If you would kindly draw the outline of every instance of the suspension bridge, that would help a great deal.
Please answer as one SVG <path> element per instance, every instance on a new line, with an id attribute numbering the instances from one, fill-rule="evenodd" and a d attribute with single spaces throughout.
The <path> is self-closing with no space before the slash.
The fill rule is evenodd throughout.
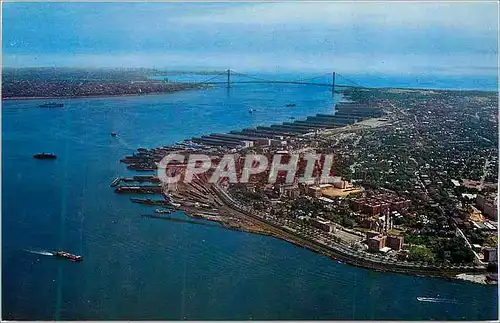
<path id="1" fill-rule="evenodd" d="M 335 114 L 318 114 L 310 116 L 303 120 L 296 120 L 292 122 L 285 122 L 268 126 L 258 126 L 254 128 L 247 128 L 240 130 L 234 130 L 227 133 L 215 133 L 194 137 L 179 144 L 189 147 L 215 147 L 231 149 L 239 147 L 250 147 L 254 145 L 282 145 L 282 138 L 291 138 L 308 133 L 313 133 L 322 129 L 332 129 L 346 126 L 366 119 L 379 117 L 383 115 L 380 108 L 356 102 L 340 102 L 335 105 Z M 208 79 L 191 83 L 202 85 L 224 85 L 230 88 L 232 84 L 291 84 L 329 87 L 334 94 L 336 88 L 368 88 L 334 72 L 304 79 L 287 80 L 283 79 L 267 79 L 238 72 L 229 69 L 223 72 L 214 72 Z M 253 113 L 254 109 L 250 109 L 249 113 Z"/>
<path id="2" fill-rule="evenodd" d="M 188 83 L 193 83 L 197 85 L 225 85 L 229 88 L 234 84 L 288 84 L 305 85 L 329 87 L 333 93 L 337 87 L 342 88 L 350 88 L 354 87 L 361 88 L 366 88 L 359 84 L 336 72 L 328 73 L 313 77 L 304 79 L 288 80 L 278 80 L 268 79 L 234 71 L 234 70 L 229 69 L 223 72 L 215 73 L 216 75 L 210 77 L 205 80 L 199 81 L 191 81 Z"/>

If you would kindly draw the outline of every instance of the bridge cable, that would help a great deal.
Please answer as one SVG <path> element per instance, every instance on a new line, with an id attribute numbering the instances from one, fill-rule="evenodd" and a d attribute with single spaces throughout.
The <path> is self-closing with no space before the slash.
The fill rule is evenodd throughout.
<path id="1" fill-rule="evenodd" d="M 233 74 L 248 78 L 253 79 L 258 81 L 269 82 L 271 83 L 276 81 L 273 80 L 265 79 L 248 75 L 248 74 L 241 73 L 231 70 L 233 73 Z"/>
<path id="2" fill-rule="evenodd" d="M 324 77 L 328 75 L 331 75 L 331 73 L 325 73 L 325 74 L 318 76 L 310 78 L 304 79 L 300 79 L 293 82 L 301 82 L 312 81 L 312 80 Z"/>
<path id="3" fill-rule="evenodd" d="M 337 75 L 344 80 L 350 83 L 355 85 L 356 87 L 363 88 L 369 88 L 369 87 L 361 85 L 358 83 L 349 79 L 342 75 L 338 74 L 335 75 Z"/>
<path id="4" fill-rule="evenodd" d="M 213 80 L 218 78 L 224 75 L 224 72 L 222 72 L 215 76 L 209 78 L 200 82 L 196 81 L 194 81 L 194 84 L 203 84 L 208 83 Z"/>

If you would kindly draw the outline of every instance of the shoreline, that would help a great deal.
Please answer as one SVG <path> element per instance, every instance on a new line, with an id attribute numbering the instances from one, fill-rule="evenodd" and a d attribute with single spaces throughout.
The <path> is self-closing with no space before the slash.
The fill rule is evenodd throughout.
<path id="1" fill-rule="evenodd" d="M 2 97 L 2 101 L 13 101 L 18 100 L 22 101 L 27 100 L 43 100 L 47 99 L 54 100 L 83 99 L 90 98 L 106 98 L 129 97 L 133 97 L 150 96 L 166 94 L 172 94 L 174 93 L 200 89 L 207 88 L 206 86 L 194 86 L 194 87 L 172 91 L 158 92 L 154 92 L 142 94 L 141 93 L 119 94 L 104 94 L 100 95 L 98 94 L 90 95 L 68 96 L 52 96 L 30 97 Z"/>
<path id="2" fill-rule="evenodd" d="M 180 210 L 188 217 L 194 219 L 202 219 L 219 224 L 220 228 L 272 237 L 327 257 L 340 263 L 379 272 L 383 272 L 425 277 L 440 278 L 457 282 L 478 284 L 488 286 L 498 285 L 497 281 L 487 277 L 491 274 L 484 268 L 465 268 L 457 266 L 446 267 L 432 266 L 420 266 L 410 263 L 386 263 L 350 252 L 344 247 L 326 245 L 307 237 L 302 236 L 263 217 L 238 207 L 231 201 L 232 197 L 223 189 L 215 185 L 202 186 L 206 189 L 206 196 L 222 202 L 218 211 L 220 219 L 216 220 L 200 216 L 203 211 L 192 207 L 181 207 Z M 175 193 L 185 198 L 189 195 L 189 191 L 180 190 Z M 228 217 L 233 220 L 222 220 Z"/>
<path id="3" fill-rule="evenodd" d="M 232 208 L 234 211 L 249 217 L 264 224 L 264 226 L 270 226 L 281 232 L 277 232 L 264 234 L 282 240 L 323 255 L 346 264 L 361 268 L 383 272 L 387 272 L 426 277 L 441 278 L 449 280 L 492 286 L 498 285 L 498 283 L 489 283 L 486 281 L 487 271 L 482 271 L 476 272 L 469 270 L 469 271 L 457 268 L 453 270 L 449 269 L 440 270 L 436 268 L 428 270 L 415 268 L 402 268 L 391 266 L 385 266 L 384 264 L 355 257 L 346 254 L 325 245 L 321 245 L 314 241 L 298 236 L 294 232 L 289 232 L 284 228 L 277 226 L 264 219 L 250 213 L 244 210 L 237 209 L 231 205 L 223 197 L 222 199 L 228 208 Z M 252 233 L 263 234 L 258 232 L 253 232 L 250 229 L 248 232 Z M 220 197 L 225 194 L 216 194 Z"/>
<path id="4" fill-rule="evenodd" d="M 217 185 L 213 185 L 198 178 L 199 182 L 193 183 L 194 191 L 186 191 L 178 190 L 177 185 L 173 195 L 180 194 L 182 200 L 186 199 L 190 203 L 203 203 L 217 208 L 220 216 L 229 215 L 239 219 L 238 221 L 229 221 L 217 221 L 225 228 L 231 227 L 236 230 L 270 236 L 282 240 L 323 255 L 346 264 L 358 267 L 381 272 L 390 272 L 411 275 L 442 278 L 452 280 L 487 285 L 498 285 L 496 278 L 488 279 L 493 273 L 488 272 L 486 267 L 469 263 L 457 265 L 408 261 L 387 261 L 350 247 L 343 243 L 327 243 L 318 240 L 311 236 L 304 236 L 290 226 L 275 221 L 265 213 L 259 213 L 251 210 L 249 206 L 241 205 L 228 192 Z M 383 126 L 388 123 L 398 123 L 399 119 L 387 118 L 387 113 L 381 116 L 362 119 L 357 122 L 333 129 L 321 129 L 320 133 L 326 135 L 341 133 L 345 131 L 356 131 L 368 128 L 375 128 Z M 195 217 L 201 210 L 187 210 L 182 210 L 187 216 Z M 216 206 L 211 203 L 218 201 L 223 202 Z M 168 189 L 163 192 L 164 196 L 168 195 Z M 168 149 L 164 147 L 152 149 Z M 296 136 L 306 136 L 311 133 Z"/>

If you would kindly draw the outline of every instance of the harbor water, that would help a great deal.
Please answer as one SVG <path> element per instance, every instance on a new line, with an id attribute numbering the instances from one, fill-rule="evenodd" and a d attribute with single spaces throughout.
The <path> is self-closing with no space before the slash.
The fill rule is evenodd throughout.
<path id="1" fill-rule="evenodd" d="M 38 108 L 45 100 L 11 100 L 2 102 L 2 308 L 4 319 L 52 320 L 163 319 L 324 319 L 491 320 L 497 318 L 497 288 L 443 279 L 377 272 L 340 263 L 308 250 L 274 238 L 219 228 L 145 218 L 139 215 L 153 212 L 154 208 L 129 202 L 130 195 L 117 195 L 109 185 L 115 177 L 135 174 L 118 161 L 138 147 L 158 147 L 196 136 L 288 121 L 315 114 L 332 112 L 336 100 L 328 88 L 298 85 L 254 85 L 235 85 L 230 89 L 219 87 L 168 94 L 122 97 L 65 99 L 63 108 Z M 84 256 L 82 264 L 59 260 L 50 255 L 52 250 L 64 250 Z M 35 160 L 32 155 L 39 152 L 57 153 L 57 160 Z M 293 102 L 296 107 L 285 107 Z"/>

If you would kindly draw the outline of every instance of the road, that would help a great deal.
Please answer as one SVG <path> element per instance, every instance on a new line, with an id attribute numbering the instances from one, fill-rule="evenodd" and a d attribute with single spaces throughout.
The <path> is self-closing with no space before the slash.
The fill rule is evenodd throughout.
<path id="1" fill-rule="evenodd" d="M 408 273 L 430 273 L 448 276 L 452 273 L 482 270 L 485 268 L 471 265 L 451 266 L 436 266 L 429 264 L 417 262 L 400 261 L 385 255 L 374 254 L 359 250 L 353 248 L 354 243 L 349 244 L 336 242 L 333 237 L 336 235 L 318 229 L 311 226 L 306 226 L 297 221 L 277 218 L 265 213 L 259 213 L 249 207 L 243 205 L 235 200 L 223 189 L 214 185 L 214 193 L 219 196 L 226 206 L 241 214 L 257 221 L 268 230 L 276 234 L 276 237 L 313 250 L 324 254 L 333 258 L 340 259 L 350 264 L 364 267 Z M 353 234 L 354 241 L 363 240 Z M 341 234 L 349 234 L 343 230 Z"/>

